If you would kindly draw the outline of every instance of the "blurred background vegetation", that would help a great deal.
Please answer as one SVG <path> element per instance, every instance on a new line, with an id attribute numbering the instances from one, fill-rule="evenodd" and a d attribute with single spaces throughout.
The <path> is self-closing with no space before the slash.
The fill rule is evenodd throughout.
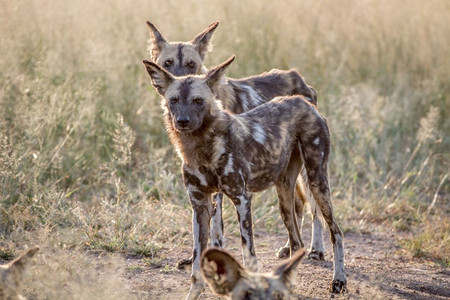
<path id="1" fill-rule="evenodd" d="M 190 246 L 190 206 L 181 182 L 180 163 L 169 142 L 163 125 L 158 96 L 150 84 L 141 62 L 148 57 L 146 19 L 157 25 L 168 40 L 189 40 L 213 21 L 221 22 L 213 38 L 214 49 L 206 59 L 206 66 L 213 66 L 234 54 L 238 57 L 230 68 L 229 77 L 244 77 L 272 69 L 296 68 L 319 93 L 319 109 L 328 118 L 333 140 L 329 170 L 335 208 L 339 222 L 345 231 L 361 232 L 381 228 L 393 230 L 406 254 L 430 260 L 445 266 L 450 265 L 450 186 L 448 177 L 450 165 L 450 3 L 445 0 L 420 1 L 416 0 L 396 1 L 389 0 L 339 1 L 326 0 L 240 1 L 112 1 L 1 0 L 0 23 L 0 257 L 8 258 L 25 245 L 41 244 L 56 249 L 90 249 L 142 254 L 156 260 L 160 251 L 177 245 Z M 284 232 L 274 191 L 270 191 L 256 196 L 253 207 L 256 230 L 272 233 Z M 226 200 L 226 234 L 238 231 L 233 206 Z"/>

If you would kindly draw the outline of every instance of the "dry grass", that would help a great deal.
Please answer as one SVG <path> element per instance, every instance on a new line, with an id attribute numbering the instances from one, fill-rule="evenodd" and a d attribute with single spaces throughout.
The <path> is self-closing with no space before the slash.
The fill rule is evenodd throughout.
<path id="1" fill-rule="evenodd" d="M 221 22 L 214 39 L 214 51 L 207 57 L 207 65 L 217 64 L 233 53 L 238 59 L 230 69 L 230 76 L 241 77 L 276 68 L 296 68 L 306 76 L 308 82 L 319 90 L 319 107 L 329 120 L 333 141 L 330 169 L 334 201 L 340 223 L 349 230 L 361 230 L 369 223 L 385 223 L 410 237 L 400 242 L 408 253 L 449 265 L 449 219 L 450 119 L 450 6 L 445 0 L 425 1 L 290 1 L 265 3 L 258 1 L 245 5 L 238 1 L 210 1 L 207 5 L 192 1 L 82 1 L 70 2 L 31 0 L 5 1 L 0 12 L 1 56 L 0 65 L 0 257 L 6 259 L 24 245 L 40 244 L 57 254 L 40 259 L 50 264 L 39 281 L 39 291 L 51 298 L 56 285 L 62 286 L 60 297 L 87 297 L 73 292 L 80 286 L 89 283 L 97 271 L 84 261 L 83 254 L 87 249 L 145 255 L 157 260 L 162 249 L 190 244 L 190 208 L 181 183 L 180 163 L 174 154 L 166 136 L 156 93 L 150 86 L 140 61 L 146 57 L 147 18 L 158 25 L 169 40 L 188 40 L 214 20 Z M 274 191 L 257 196 L 254 202 L 255 228 L 269 232 L 284 232 L 278 213 Z M 64 280 L 73 281 L 67 274 L 50 284 L 59 271 L 76 272 L 75 267 L 62 261 L 71 254 L 85 268 L 77 285 L 64 287 Z M 235 233 L 238 229 L 233 209 L 228 202 L 225 211 L 227 232 Z M 113 288 L 110 297 L 119 299 L 122 295 Z M 89 288 L 93 298 L 105 297 Z M 33 272 L 34 279 L 42 276 Z"/>

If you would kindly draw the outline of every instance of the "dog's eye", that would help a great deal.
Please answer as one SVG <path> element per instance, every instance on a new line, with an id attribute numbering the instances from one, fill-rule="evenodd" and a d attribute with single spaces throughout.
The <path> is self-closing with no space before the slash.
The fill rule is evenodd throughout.
<path id="1" fill-rule="evenodd" d="M 165 68 L 166 67 L 170 67 L 172 64 L 173 62 L 170 58 L 168 61 L 167 59 L 164 63 Z"/>
<path id="2" fill-rule="evenodd" d="M 193 101 L 195 104 L 199 104 L 199 105 L 203 103 L 203 99 L 201 98 L 194 98 Z"/>
<path id="3" fill-rule="evenodd" d="M 171 104 L 175 104 L 180 100 L 176 97 L 174 97 L 170 99 Z"/>
<path id="4" fill-rule="evenodd" d="M 187 64 L 188 67 L 192 69 L 195 68 L 196 65 L 195 62 L 191 61 L 190 60 Z"/>

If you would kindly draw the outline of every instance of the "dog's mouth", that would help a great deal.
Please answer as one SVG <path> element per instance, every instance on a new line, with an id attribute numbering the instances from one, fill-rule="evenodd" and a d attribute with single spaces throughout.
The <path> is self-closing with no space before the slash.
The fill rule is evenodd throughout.
<path id="1" fill-rule="evenodd" d="M 192 128 L 192 126 L 181 126 L 175 125 L 174 128 L 180 133 L 186 134 L 191 133 L 196 130 L 196 128 Z"/>
<path id="2" fill-rule="evenodd" d="M 181 133 L 191 133 L 193 130 L 187 127 L 176 127 L 176 130 Z"/>
<path id="3" fill-rule="evenodd" d="M 179 122 L 173 120 L 172 122 L 172 126 L 178 133 L 187 134 L 191 133 L 198 129 L 198 123 L 194 121 L 191 121 L 185 124 L 183 124 Z"/>

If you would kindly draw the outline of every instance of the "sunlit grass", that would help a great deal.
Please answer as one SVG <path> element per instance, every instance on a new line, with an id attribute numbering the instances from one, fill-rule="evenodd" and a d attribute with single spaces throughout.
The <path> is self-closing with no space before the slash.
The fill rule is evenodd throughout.
<path id="1" fill-rule="evenodd" d="M 253 1 L 245 5 L 237 1 L 210 1 L 207 5 L 191 1 L 82 1 L 70 2 L 32 0 L 2 1 L 0 13 L 0 84 L 0 258 L 10 259 L 23 245 L 42 244 L 51 249 L 77 249 L 77 255 L 88 249 L 147 256 L 151 263 L 159 262 L 161 251 L 178 245 L 191 246 L 190 207 L 181 181 L 179 160 L 172 149 L 163 126 L 159 99 L 149 82 L 141 61 L 149 56 L 146 51 L 148 35 L 145 20 L 152 20 L 169 40 L 189 40 L 213 21 L 220 21 L 214 40 L 214 50 L 207 56 L 206 65 L 211 66 L 234 54 L 238 57 L 230 68 L 230 76 L 242 77 L 276 68 L 297 68 L 319 92 L 319 108 L 328 120 L 332 135 L 332 151 L 329 170 L 337 219 L 346 230 L 360 230 L 368 223 L 384 224 L 397 230 L 404 249 L 413 256 L 429 259 L 449 266 L 449 230 L 450 108 L 450 7 L 446 0 L 426 1 L 291 1 L 277 2 Z M 256 230 L 272 233 L 284 232 L 275 193 L 271 191 L 256 196 L 253 204 Z M 238 230 L 234 207 L 225 201 L 226 234 L 236 234 Z"/>

